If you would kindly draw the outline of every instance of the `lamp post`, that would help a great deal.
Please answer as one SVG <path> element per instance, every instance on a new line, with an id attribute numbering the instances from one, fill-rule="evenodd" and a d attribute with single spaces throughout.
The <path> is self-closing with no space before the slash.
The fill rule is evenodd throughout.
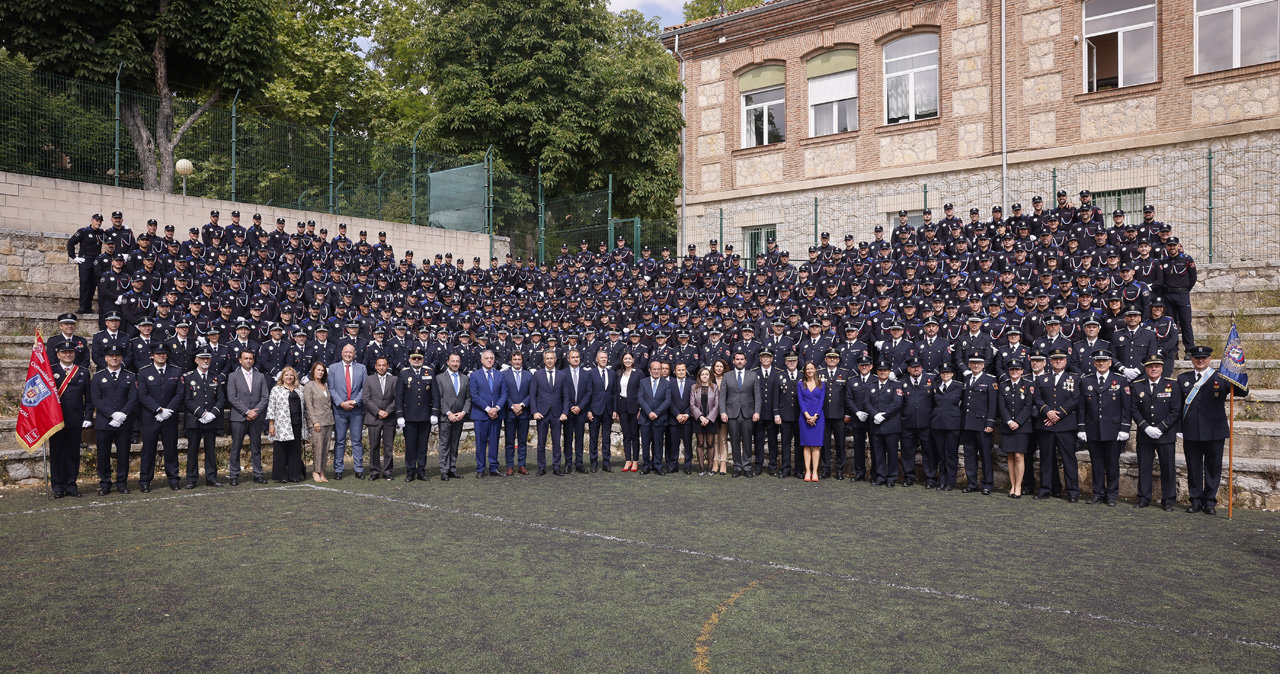
<path id="1" fill-rule="evenodd" d="M 182 176 L 183 192 L 182 191 L 184 198 L 187 193 L 187 177 L 193 172 L 194 168 L 192 162 L 187 159 L 179 159 L 175 164 L 175 172 Z"/>

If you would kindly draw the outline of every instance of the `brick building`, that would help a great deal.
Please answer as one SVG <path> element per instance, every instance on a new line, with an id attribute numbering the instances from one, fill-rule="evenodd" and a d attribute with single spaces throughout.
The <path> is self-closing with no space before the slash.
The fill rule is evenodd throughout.
<path id="1" fill-rule="evenodd" d="M 1006 0 L 1003 13 L 999 0 L 775 0 L 755 7 L 670 28 L 659 37 L 678 60 L 686 89 L 682 246 L 722 236 L 747 258 L 771 232 L 794 254 L 812 244 L 818 230 L 869 240 L 873 226 L 890 224 L 902 208 L 916 221 L 927 204 L 941 220 L 943 202 L 954 202 L 962 220 L 973 205 L 988 219 L 992 204 L 1029 203 L 1038 194 L 1051 206 L 1055 189 L 1095 191 L 1104 209 L 1139 210 L 1144 203 L 1156 205 L 1158 218 L 1174 223 L 1191 253 L 1204 256 L 1210 244 L 1209 220 L 1215 212 L 1220 232 L 1213 238 L 1221 260 L 1280 249 L 1275 197 L 1280 184 L 1280 4 L 1277 0 Z"/>

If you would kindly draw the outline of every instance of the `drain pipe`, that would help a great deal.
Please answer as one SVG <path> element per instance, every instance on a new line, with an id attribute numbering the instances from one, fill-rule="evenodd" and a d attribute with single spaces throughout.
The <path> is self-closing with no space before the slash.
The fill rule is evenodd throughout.
<path id="1" fill-rule="evenodd" d="M 1000 201 L 1002 208 L 1008 210 L 1008 172 L 1007 145 L 1006 70 L 1006 0 L 1001 0 L 1000 7 L 1000 86 L 1001 130 L 1001 197 Z"/>
<path id="2" fill-rule="evenodd" d="M 680 34 L 676 34 L 674 38 L 673 52 L 680 64 L 679 77 L 682 87 L 681 91 L 680 108 L 682 123 L 680 135 L 680 173 L 681 183 L 680 190 L 679 245 L 685 245 L 686 234 L 685 229 L 686 206 L 687 138 L 686 105 L 687 89 L 685 85 L 685 75 L 686 61 L 679 51 Z"/>

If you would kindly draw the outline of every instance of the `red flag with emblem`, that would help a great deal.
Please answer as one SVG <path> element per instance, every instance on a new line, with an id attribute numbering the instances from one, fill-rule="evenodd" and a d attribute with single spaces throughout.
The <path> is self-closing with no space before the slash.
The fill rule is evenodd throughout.
<path id="1" fill-rule="evenodd" d="M 21 396 L 15 433 L 19 442 L 29 451 L 44 443 L 51 435 L 64 427 L 64 421 L 56 387 L 42 337 L 37 330 L 32 350 L 27 375 Z"/>

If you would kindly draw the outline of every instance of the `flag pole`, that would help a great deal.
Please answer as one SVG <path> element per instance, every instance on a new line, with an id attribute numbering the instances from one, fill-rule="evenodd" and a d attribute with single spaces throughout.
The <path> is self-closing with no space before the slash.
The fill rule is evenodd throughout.
<path id="1" fill-rule="evenodd" d="M 1234 381 L 1230 387 L 1229 400 L 1230 411 L 1229 416 L 1229 436 L 1228 440 L 1229 456 L 1228 491 L 1228 520 L 1232 519 L 1233 514 L 1234 492 L 1233 487 L 1234 465 L 1234 412 L 1235 388 Z"/>

